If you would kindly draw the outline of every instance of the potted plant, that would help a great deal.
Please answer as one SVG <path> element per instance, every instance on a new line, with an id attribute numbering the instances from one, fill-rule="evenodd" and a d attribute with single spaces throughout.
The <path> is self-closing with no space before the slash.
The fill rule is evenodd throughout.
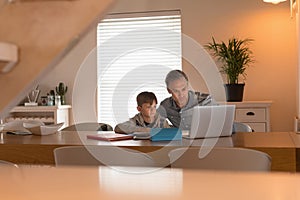
<path id="1" fill-rule="evenodd" d="M 239 39 L 234 37 L 228 40 L 227 44 L 222 41 L 218 44 L 212 36 L 212 42 L 205 45 L 205 48 L 209 50 L 212 54 L 212 56 L 216 58 L 222 64 L 220 72 L 226 75 L 227 83 L 225 85 L 226 95 L 227 101 L 242 101 L 244 88 L 245 83 L 240 83 L 239 80 L 242 76 L 245 81 L 246 75 L 246 68 L 254 62 L 253 58 L 252 53 L 248 46 L 253 40 L 248 38 L 244 39 Z"/>
<path id="2" fill-rule="evenodd" d="M 57 96 L 58 95 L 60 96 L 61 104 L 61 105 L 65 105 L 66 103 L 65 95 L 68 89 L 68 87 L 63 84 L 65 83 L 61 82 L 60 82 L 58 86 L 57 85 L 55 89 L 56 89 Z"/>

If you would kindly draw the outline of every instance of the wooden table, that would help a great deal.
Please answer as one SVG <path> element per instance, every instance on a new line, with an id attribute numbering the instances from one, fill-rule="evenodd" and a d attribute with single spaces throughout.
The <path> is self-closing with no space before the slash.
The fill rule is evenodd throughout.
<path id="1" fill-rule="evenodd" d="M 86 139 L 86 134 L 93 134 L 97 132 L 88 132 L 62 131 L 55 134 L 46 136 L 36 136 L 32 135 L 24 136 L 12 135 L 1 133 L 0 138 L 0 159 L 7 160 L 19 164 L 54 165 L 54 161 L 53 150 L 58 147 L 76 145 L 88 145 L 119 146 L 138 150 L 142 152 L 146 152 L 160 160 L 168 160 L 167 153 L 172 149 L 184 146 L 201 146 L 205 145 L 237 147 L 256 149 L 268 153 L 272 158 L 272 170 L 277 171 L 287 171 L 291 172 L 300 171 L 299 165 L 300 161 L 299 154 L 300 143 L 295 143 L 298 136 L 294 133 L 284 132 L 256 133 L 237 133 L 230 137 L 226 137 L 214 139 L 206 139 L 190 140 L 184 139 L 181 141 L 152 142 L 148 140 L 129 140 L 110 142 L 101 141 Z"/>
<path id="2" fill-rule="evenodd" d="M 2 199 L 17 200 L 21 199 L 40 200 L 80 200 L 84 199 L 119 200 L 119 199 L 126 200 L 141 199 L 145 200 L 162 199 L 169 199 L 176 200 L 187 199 L 191 200 L 195 199 L 224 200 L 272 200 L 276 199 L 293 200 L 300 200 L 300 194 L 299 188 L 300 182 L 300 174 L 290 173 L 276 173 L 232 172 L 193 170 L 186 170 L 166 168 L 161 169 L 133 168 L 122 168 L 114 169 L 106 167 L 89 167 L 85 168 L 73 167 L 34 167 L 22 166 L 18 169 L 14 168 L 1 167 L 0 174 L 1 178 L 0 183 Z M 130 173 L 134 171 L 139 173 Z"/>

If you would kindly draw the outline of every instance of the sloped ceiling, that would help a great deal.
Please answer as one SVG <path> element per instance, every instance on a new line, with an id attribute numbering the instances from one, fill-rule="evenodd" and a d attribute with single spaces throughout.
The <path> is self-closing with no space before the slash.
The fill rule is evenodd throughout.
<path id="1" fill-rule="evenodd" d="M 0 74 L 0 86 L 1 90 L 0 97 L 0 117 L 4 117 L 14 106 L 18 104 L 29 91 L 33 89 L 38 82 L 58 63 L 89 29 L 93 25 L 105 14 L 113 0 L 7 0 L 0 3 L 0 42 L 7 42 L 16 44 L 19 49 L 19 61 L 15 67 L 9 72 Z"/>

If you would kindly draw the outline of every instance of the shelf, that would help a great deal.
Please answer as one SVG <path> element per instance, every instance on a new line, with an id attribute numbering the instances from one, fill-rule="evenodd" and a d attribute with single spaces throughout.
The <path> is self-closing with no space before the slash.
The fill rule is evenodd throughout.
<path id="1" fill-rule="evenodd" d="M 240 102 L 223 102 L 219 104 L 235 105 L 236 106 L 235 117 L 235 121 L 245 123 L 249 125 L 255 132 L 270 132 L 271 130 L 270 117 L 270 109 L 272 102 L 273 101 L 244 101 Z"/>
<path id="2" fill-rule="evenodd" d="M 69 109 L 72 107 L 69 105 L 62 105 L 60 106 L 18 106 L 12 109 L 9 116 L 4 120 L 7 122 L 14 121 L 18 121 L 18 120 L 22 121 L 29 120 L 38 120 L 43 122 L 46 124 L 55 124 L 62 123 L 63 121 L 64 124 L 62 128 L 69 126 Z"/>
<path id="3" fill-rule="evenodd" d="M 11 111 L 11 113 L 18 112 L 49 112 L 59 110 L 65 109 L 69 109 L 72 107 L 69 105 L 63 105 L 59 106 L 18 106 L 14 107 Z"/>

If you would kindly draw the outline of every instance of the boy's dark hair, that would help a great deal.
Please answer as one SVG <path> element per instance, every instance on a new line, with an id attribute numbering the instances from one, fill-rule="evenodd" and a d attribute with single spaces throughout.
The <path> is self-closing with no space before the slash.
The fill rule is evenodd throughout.
<path id="1" fill-rule="evenodd" d="M 175 80 L 177 80 L 183 77 L 188 83 L 188 78 L 186 74 L 183 71 L 179 70 L 173 70 L 171 71 L 167 74 L 167 75 L 165 79 L 166 86 L 168 87 L 170 82 L 171 82 Z"/>
<path id="2" fill-rule="evenodd" d="M 157 99 L 154 93 L 153 92 L 149 92 L 145 91 L 146 92 L 142 92 L 138 94 L 136 99 L 137 101 L 138 106 L 142 106 L 142 104 L 147 103 L 148 103 L 152 104 L 154 100 L 157 105 Z"/>

